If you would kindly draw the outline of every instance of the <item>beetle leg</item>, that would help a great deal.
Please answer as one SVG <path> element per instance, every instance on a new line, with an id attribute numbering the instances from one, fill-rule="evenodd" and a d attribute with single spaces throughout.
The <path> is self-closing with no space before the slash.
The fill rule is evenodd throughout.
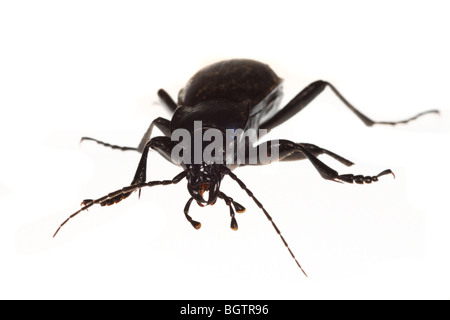
<path id="1" fill-rule="evenodd" d="M 153 138 L 148 141 L 143 149 L 141 158 L 137 169 L 134 177 L 131 183 L 132 184 L 140 183 L 145 182 L 146 178 L 147 161 L 149 149 L 151 148 L 155 150 L 159 153 L 165 158 L 170 161 L 171 157 L 171 152 L 174 144 L 169 137 L 158 136 Z"/>
<path id="2" fill-rule="evenodd" d="M 123 151 L 137 151 L 142 153 L 146 143 L 150 140 L 151 136 L 154 126 L 161 130 L 161 131 L 166 137 L 171 135 L 170 125 L 170 121 L 166 119 L 160 117 L 154 120 L 153 120 L 149 127 L 142 138 L 137 148 L 136 147 L 132 147 L 113 145 L 112 144 L 88 137 L 81 137 L 80 143 L 84 141 L 93 141 L 99 144 L 113 149 L 117 149 Z"/>
<path id="3" fill-rule="evenodd" d="M 99 144 L 113 149 L 117 149 L 123 151 L 138 151 L 138 148 L 132 147 L 121 146 L 115 145 L 92 138 L 88 137 L 82 137 L 80 141 L 80 143 L 84 141 L 93 141 Z"/>
<path id="4" fill-rule="evenodd" d="M 325 81 L 320 80 L 312 83 L 303 90 L 288 103 L 285 107 L 280 110 L 271 118 L 261 124 L 260 128 L 263 129 L 270 130 L 286 121 L 302 110 L 304 108 L 313 100 L 328 86 L 343 103 L 367 126 L 371 126 L 375 124 L 383 124 L 388 125 L 405 124 L 423 115 L 431 113 L 439 113 L 439 110 L 429 110 L 418 114 L 405 120 L 397 121 L 374 121 L 366 116 L 349 103 L 333 85 Z"/>
<path id="5" fill-rule="evenodd" d="M 351 166 L 355 164 L 353 162 L 345 158 L 330 151 L 312 144 L 306 143 L 296 143 L 286 140 L 280 140 L 280 144 L 284 144 L 284 154 L 280 156 L 280 161 L 292 161 L 305 159 L 306 157 L 302 152 L 298 152 L 298 146 L 301 145 L 312 154 L 317 157 L 318 155 L 325 154 L 333 158 L 346 166 Z"/>
<path id="6" fill-rule="evenodd" d="M 154 149 L 164 157 L 169 160 L 171 155 L 172 142 L 169 137 L 154 137 L 147 143 L 144 149 L 134 177 L 131 183 L 133 185 L 144 183 L 146 179 L 147 160 L 149 148 Z M 134 190 L 129 192 L 123 192 L 113 197 L 110 197 L 101 203 L 102 206 L 115 204 L 128 197 L 129 197 Z M 142 191 L 139 188 L 139 198 Z"/>
<path id="7" fill-rule="evenodd" d="M 278 148 L 278 161 L 294 161 L 307 159 L 306 155 L 298 148 L 301 146 L 307 150 L 315 156 L 325 154 L 333 158 L 343 164 L 347 166 L 351 166 L 355 163 L 347 159 L 330 151 L 312 144 L 306 143 L 295 143 L 291 141 L 282 139 L 283 140 L 273 140 L 261 143 L 261 144 L 256 146 L 256 150 L 252 152 L 249 152 L 246 154 L 245 165 L 253 164 L 254 165 L 258 165 L 267 164 L 262 162 L 260 157 L 261 153 L 268 152 L 274 148 Z M 266 150 L 260 150 L 263 144 L 268 144 L 263 148 Z M 257 159 L 252 158 L 252 156 L 257 156 Z"/>
<path id="8" fill-rule="evenodd" d="M 352 183 L 354 182 L 360 184 L 366 183 L 367 184 L 378 181 L 378 177 L 389 174 L 392 174 L 395 179 L 395 174 L 389 169 L 387 169 L 375 176 L 368 176 L 358 175 L 348 174 L 340 175 L 335 179 L 333 179 L 334 181 L 339 182 L 343 181 L 348 183 Z"/>
<path id="9" fill-rule="evenodd" d="M 394 173 L 389 169 L 385 170 L 375 176 L 369 176 L 349 174 L 339 175 L 337 171 L 329 167 L 301 145 L 298 145 L 298 147 L 305 155 L 324 179 L 331 180 L 338 182 L 355 183 L 361 184 L 374 182 L 378 181 L 378 177 L 388 174 L 392 174 L 395 177 Z"/>
<path id="10" fill-rule="evenodd" d="M 164 118 L 160 117 L 159 117 L 152 121 L 149 127 L 143 136 L 138 146 L 137 151 L 142 152 L 144 149 L 147 142 L 151 139 L 151 135 L 154 127 L 155 126 L 159 129 L 160 129 L 164 136 L 169 137 L 171 136 L 170 121 Z"/>

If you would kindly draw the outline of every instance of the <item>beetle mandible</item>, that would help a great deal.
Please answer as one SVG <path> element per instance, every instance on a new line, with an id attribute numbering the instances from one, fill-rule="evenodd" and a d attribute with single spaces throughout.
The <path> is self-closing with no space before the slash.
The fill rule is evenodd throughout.
<path id="1" fill-rule="evenodd" d="M 191 203 L 195 200 L 199 206 L 212 205 L 221 198 L 229 208 L 231 219 L 231 228 L 236 231 L 238 227 L 235 217 L 235 212 L 243 212 L 245 208 L 223 192 L 219 186 L 226 175 L 236 182 L 258 206 L 272 225 L 301 271 L 306 274 L 273 220 L 263 205 L 243 182 L 232 172 L 236 167 L 250 165 L 264 165 L 259 156 L 262 148 L 268 146 L 263 143 L 250 143 L 243 134 L 250 129 L 270 131 L 295 115 L 303 109 L 327 87 L 367 126 L 378 124 L 391 125 L 404 124 L 425 114 L 438 113 L 438 110 L 428 110 L 408 119 L 400 121 L 373 121 L 351 105 L 331 83 L 321 80 L 311 83 L 283 107 L 279 109 L 282 96 L 282 81 L 269 66 L 257 61 L 245 59 L 233 59 L 215 63 L 198 71 L 179 92 L 177 104 L 163 88 L 158 91 L 158 95 L 162 101 L 173 114 L 170 121 L 160 117 L 152 121 L 137 147 L 126 147 L 114 145 L 84 136 L 81 141 L 89 140 L 114 149 L 136 151 L 142 154 L 134 177 L 130 185 L 94 200 L 88 199 L 82 202 L 82 208 L 71 215 L 60 225 L 53 236 L 72 218 L 95 204 L 103 206 L 117 203 L 145 187 L 176 184 L 186 178 L 190 197 L 185 206 L 184 215 L 196 230 L 202 225 L 190 217 L 189 210 Z M 242 129 L 241 134 L 223 144 L 223 148 L 214 154 L 224 160 L 226 147 L 234 146 L 239 141 L 243 141 L 247 151 L 241 161 L 237 161 L 237 152 L 231 153 L 231 161 L 207 161 L 200 156 L 201 161 L 181 161 L 172 155 L 177 144 L 172 138 L 173 133 L 180 128 L 195 136 L 197 130 L 204 132 L 209 129 L 214 129 L 225 137 L 230 130 Z M 379 177 L 393 173 L 389 168 L 374 176 L 349 174 L 340 174 L 317 158 L 321 154 L 327 155 L 349 167 L 354 163 L 328 150 L 309 143 L 296 143 L 289 140 L 272 140 L 266 143 L 277 149 L 277 161 L 309 160 L 324 179 L 345 183 L 356 183 L 360 184 L 376 182 Z M 147 156 L 151 148 L 168 160 L 180 166 L 183 171 L 170 180 L 154 181 L 146 181 Z M 191 158 L 197 156 L 196 151 L 204 153 L 206 146 L 202 143 L 198 150 L 191 144 Z M 155 125 L 164 135 L 152 137 L 152 131 Z M 194 127 L 195 121 L 201 121 L 201 128 Z M 208 192 L 207 200 L 202 196 Z"/>

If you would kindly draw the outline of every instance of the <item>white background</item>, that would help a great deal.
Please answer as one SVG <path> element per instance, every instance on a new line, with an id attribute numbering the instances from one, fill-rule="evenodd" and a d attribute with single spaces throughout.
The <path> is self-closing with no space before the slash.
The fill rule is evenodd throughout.
<path id="1" fill-rule="evenodd" d="M 55 299 L 199 299 L 386 299 L 449 298 L 449 249 L 450 212 L 448 203 L 450 110 L 449 79 L 450 72 L 449 9 L 444 1 L 379 1 L 369 4 L 358 1 L 218 1 L 38 1 L 2 1 L 0 5 L 0 131 L 1 143 L 0 172 L 0 298 Z M 244 168 L 235 171 L 267 208 L 310 277 L 304 278 L 262 212 L 233 181 L 223 180 L 223 191 L 248 208 L 245 214 L 238 215 L 239 232 L 230 231 L 228 208 L 222 203 L 206 208 L 191 206 L 191 215 L 203 225 L 198 232 L 184 219 L 183 208 L 189 197 L 183 180 L 179 185 L 142 190 L 141 200 L 135 195 L 114 207 L 93 207 L 69 222 L 53 240 L 52 234 L 66 217 L 78 209 L 82 199 L 99 197 L 130 183 L 140 157 L 138 153 L 114 151 L 89 142 L 78 144 L 81 136 L 90 136 L 120 145 L 136 146 L 153 118 L 170 115 L 159 102 L 156 92 L 162 86 L 174 97 L 194 72 L 208 63 L 235 57 L 253 58 L 270 64 L 284 82 L 284 104 L 310 82 L 320 79 L 331 81 L 359 110 L 376 120 L 404 119 L 426 109 L 440 108 L 441 116 L 430 115 L 405 126 L 366 128 L 328 89 L 295 118 L 271 133 L 271 137 L 318 144 L 357 163 L 349 169 L 324 156 L 323 160 L 341 173 L 375 174 L 390 167 L 397 177 L 386 176 L 370 186 L 344 185 L 323 180 L 308 162 L 274 164 L 266 167 Z M 148 179 L 170 179 L 180 171 L 152 152 L 149 158 Z"/>

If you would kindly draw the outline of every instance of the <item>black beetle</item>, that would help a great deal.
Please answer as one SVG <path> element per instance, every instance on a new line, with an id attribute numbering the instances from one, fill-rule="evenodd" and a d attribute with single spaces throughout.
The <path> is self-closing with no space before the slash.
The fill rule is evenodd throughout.
<path id="1" fill-rule="evenodd" d="M 287 140 L 274 140 L 257 145 L 252 143 L 244 133 L 252 129 L 269 131 L 292 117 L 305 107 L 328 86 L 337 96 L 365 125 L 384 124 L 393 125 L 407 122 L 429 113 L 438 113 L 438 110 L 428 110 L 406 120 L 391 122 L 371 120 L 351 105 L 332 84 L 321 80 L 313 82 L 292 99 L 284 108 L 278 110 L 282 95 L 282 79 L 277 76 L 268 65 L 256 61 L 243 59 L 234 59 L 219 62 L 206 67 L 197 72 L 179 93 L 177 104 L 162 88 L 157 92 L 164 104 L 173 112 L 172 121 L 158 117 L 149 126 L 137 148 L 112 145 L 92 138 L 84 137 L 80 140 L 90 140 L 114 149 L 139 151 L 142 155 L 136 173 L 130 185 L 95 200 L 89 199 L 82 201 L 83 207 L 65 220 L 56 231 L 54 235 L 72 218 L 95 204 L 110 205 L 117 203 L 126 198 L 133 192 L 145 187 L 175 184 L 186 178 L 188 190 L 191 196 L 184 208 L 185 216 L 195 229 L 199 229 L 201 224 L 189 217 L 189 209 L 193 199 L 201 206 L 214 204 L 218 198 L 223 199 L 229 208 L 231 217 L 231 229 L 238 230 L 234 211 L 243 212 L 245 208 L 221 191 L 220 184 L 225 175 L 236 181 L 239 185 L 253 200 L 269 220 L 300 269 L 306 275 L 272 218 L 260 202 L 247 187 L 231 170 L 239 166 L 264 164 L 260 156 L 262 148 L 270 145 L 271 150 L 277 150 L 277 161 L 288 161 L 308 159 L 314 166 L 323 178 L 339 182 L 364 184 L 378 181 L 379 176 L 393 173 L 388 169 L 374 176 L 347 174 L 341 175 L 316 157 L 325 154 L 350 167 L 352 162 L 330 151 L 309 143 L 297 143 Z M 214 129 L 224 137 L 231 132 L 241 131 L 222 145 L 222 149 L 217 149 L 212 152 L 213 160 L 207 161 L 200 155 L 200 161 L 192 161 L 199 153 L 203 154 L 207 147 L 202 141 L 199 147 L 188 143 L 184 152 L 193 150 L 187 158 L 174 157 L 173 152 L 178 145 L 173 137 L 174 132 L 181 129 L 185 130 L 192 135 Z M 170 180 L 146 182 L 147 156 L 150 148 L 156 151 L 166 159 L 182 167 L 183 171 Z M 241 160 L 236 162 L 238 155 L 235 148 L 231 154 L 226 153 L 227 147 L 235 146 L 238 141 L 244 141 L 243 145 L 248 149 Z M 160 129 L 164 136 L 151 137 L 154 126 Z M 201 127 L 195 127 L 195 121 L 201 121 Z M 207 200 L 203 196 L 205 192 L 209 193 Z"/>

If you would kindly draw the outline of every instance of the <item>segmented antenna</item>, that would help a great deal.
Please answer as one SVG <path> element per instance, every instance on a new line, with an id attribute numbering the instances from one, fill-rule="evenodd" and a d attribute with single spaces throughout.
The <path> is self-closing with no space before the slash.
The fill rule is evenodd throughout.
<path id="1" fill-rule="evenodd" d="M 266 217 L 271 223 L 273 227 L 277 233 L 280 237 L 285 246 L 295 261 L 297 265 L 306 277 L 308 277 L 308 276 L 301 266 L 291 249 L 290 249 L 288 244 L 282 235 L 280 231 L 270 215 L 261 203 L 253 194 L 247 187 L 230 169 L 226 168 L 224 168 L 224 173 L 228 175 L 239 184 L 239 185 L 253 200 L 256 204 L 264 213 Z"/>
<path id="2" fill-rule="evenodd" d="M 106 205 L 111 205 L 120 201 L 129 196 L 131 193 L 144 187 L 151 187 L 159 185 L 168 185 L 175 184 L 179 182 L 187 175 L 187 171 L 183 171 L 171 180 L 152 181 L 141 183 L 131 185 L 115 191 L 108 194 L 100 198 L 93 200 L 84 200 L 82 204 L 84 205 L 82 208 L 71 215 L 60 225 L 52 237 L 55 237 L 62 227 L 71 219 L 83 211 L 87 210 L 87 209 L 95 204 Z"/>

